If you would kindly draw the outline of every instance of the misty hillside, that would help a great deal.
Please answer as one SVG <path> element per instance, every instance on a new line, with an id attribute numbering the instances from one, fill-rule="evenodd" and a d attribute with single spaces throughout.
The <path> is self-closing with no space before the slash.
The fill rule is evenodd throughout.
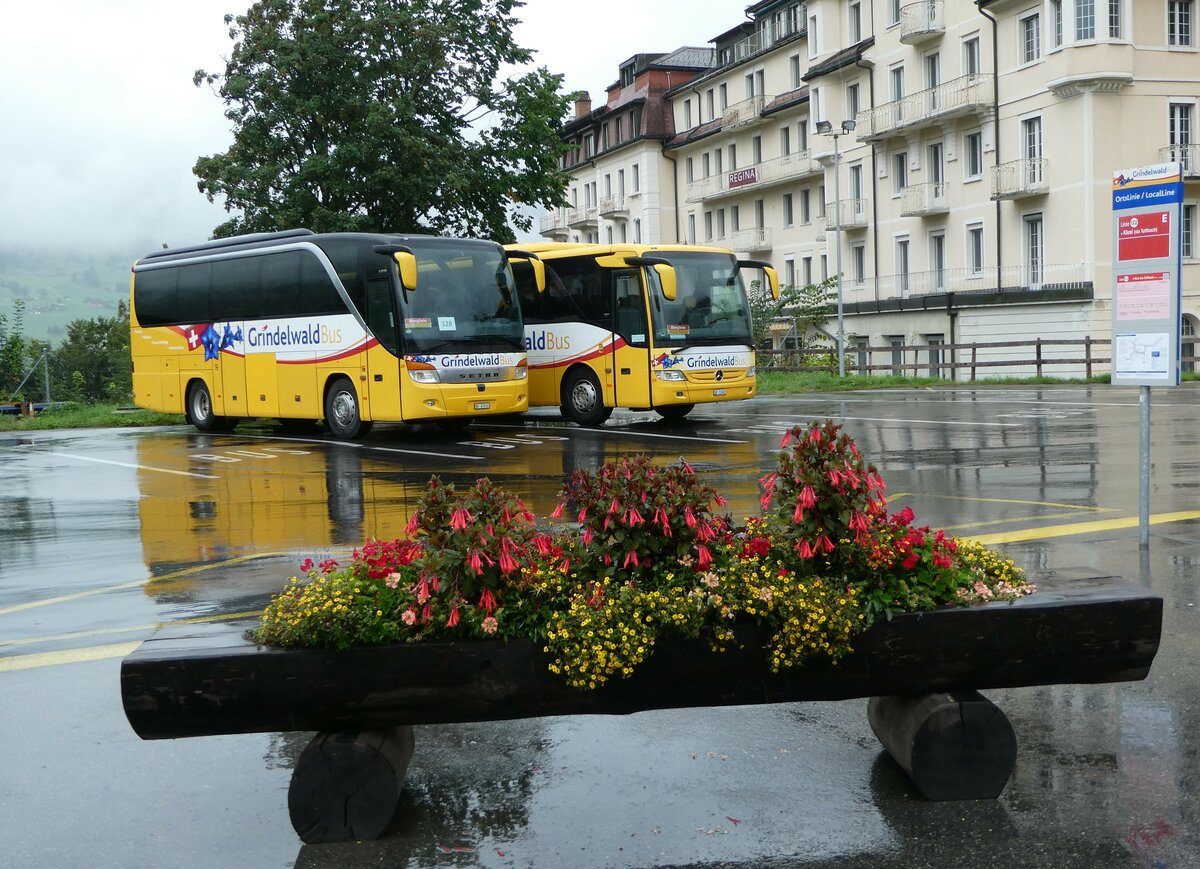
<path id="1" fill-rule="evenodd" d="M 119 254 L 75 254 L 65 245 L 53 250 L 37 250 L 0 247 L 0 314 L 12 319 L 14 300 L 21 299 L 25 301 L 24 335 L 58 345 L 66 335 L 66 325 L 73 320 L 115 316 L 119 301 L 128 300 L 131 266 L 134 260 L 147 251 Z"/>

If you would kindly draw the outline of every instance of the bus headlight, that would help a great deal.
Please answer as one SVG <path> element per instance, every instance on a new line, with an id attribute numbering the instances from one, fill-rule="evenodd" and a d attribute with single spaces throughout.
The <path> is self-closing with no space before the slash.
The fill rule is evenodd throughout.
<path id="1" fill-rule="evenodd" d="M 756 378 L 756 366 L 750 366 L 746 371 L 745 377 L 749 378 Z"/>
<path id="2" fill-rule="evenodd" d="M 513 372 L 513 379 L 518 381 L 528 379 L 528 365 L 527 360 L 521 360 Z"/>
<path id="3" fill-rule="evenodd" d="M 678 382 L 686 380 L 686 376 L 682 371 L 671 369 L 664 369 L 656 372 L 657 378 L 664 381 L 669 381 Z"/>
<path id="4" fill-rule="evenodd" d="M 410 378 L 418 383 L 427 384 L 439 383 L 439 375 L 437 369 L 431 364 L 424 362 L 418 362 L 411 360 L 406 360 L 406 365 Z"/>

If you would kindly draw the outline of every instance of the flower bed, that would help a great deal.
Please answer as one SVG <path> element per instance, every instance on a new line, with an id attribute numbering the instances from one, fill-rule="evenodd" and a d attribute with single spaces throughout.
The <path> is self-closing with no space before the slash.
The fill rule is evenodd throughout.
<path id="1" fill-rule="evenodd" d="M 684 462 L 663 467 L 640 455 L 573 473 L 547 526 L 542 528 L 518 498 L 483 478 L 463 493 L 433 476 L 401 541 L 368 541 L 346 565 L 305 563 L 283 592 L 273 598 L 252 638 L 271 646 L 329 648 L 472 638 L 516 638 L 534 641 L 549 659 L 549 669 L 575 688 L 596 689 L 615 677 L 630 677 L 664 638 L 704 638 L 716 652 L 740 644 L 737 627 L 751 623 L 764 636 L 769 670 L 777 674 L 818 657 L 834 664 L 851 651 L 855 637 L 875 621 L 899 613 L 985 601 L 1013 600 L 1034 590 L 1013 563 L 980 546 L 914 524 L 913 510 L 888 511 L 883 479 L 836 423 L 830 421 L 792 429 L 783 435 L 776 468 L 762 477 L 762 514 L 737 525 L 720 511 L 726 501 Z"/>

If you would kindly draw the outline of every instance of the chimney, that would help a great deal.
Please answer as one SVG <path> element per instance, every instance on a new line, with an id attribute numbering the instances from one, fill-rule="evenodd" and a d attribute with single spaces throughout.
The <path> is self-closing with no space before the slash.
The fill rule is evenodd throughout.
<path id="1" fill-rule="evenodd" d="M 591 112 L 591 102 L 589 93 L 585 91 L 581 91 L 576 97 L 575 102 L 575 118 L 582 118 Z"/>

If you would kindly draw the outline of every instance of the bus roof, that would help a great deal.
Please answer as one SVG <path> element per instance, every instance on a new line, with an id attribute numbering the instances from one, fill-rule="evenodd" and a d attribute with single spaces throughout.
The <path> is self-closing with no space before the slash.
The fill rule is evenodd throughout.
<path id="1" fill-rule="evenodd" d="M 251 234 L 213 240 L 199 245 L 154 251 L 140 258 L 134 266 L 153 260 L 159 261 L 186 260 L 215 253 L 271 247 L 301 241 L 318 242 L 329 239 L 354 239 L 367 243 L 393 243 L 407 240 L 436 241 L 440 240 L 453 243 L 467 242 L 494 246 L 495 242 L 477 239 L 454 238 L 424 234 L 371 233 L 361 232 L 328 233 L 318 234 L 306 229 L 293 229 L 279 232 Z"/>
<path id="2" fill-rule="evenodd" d="M 508 250 L 518 250 L 536 254 L 544 258 L 557 258 L 563 256 L 602 256 L 619 253 L 624 255 L 641 256 L 657 252 L 695 252 L 734 255 L 732 250 L 725 248 L 684 244 L 615 243 L 607 244 L 572 242 L 520 242 L 504 246 Z"/>

